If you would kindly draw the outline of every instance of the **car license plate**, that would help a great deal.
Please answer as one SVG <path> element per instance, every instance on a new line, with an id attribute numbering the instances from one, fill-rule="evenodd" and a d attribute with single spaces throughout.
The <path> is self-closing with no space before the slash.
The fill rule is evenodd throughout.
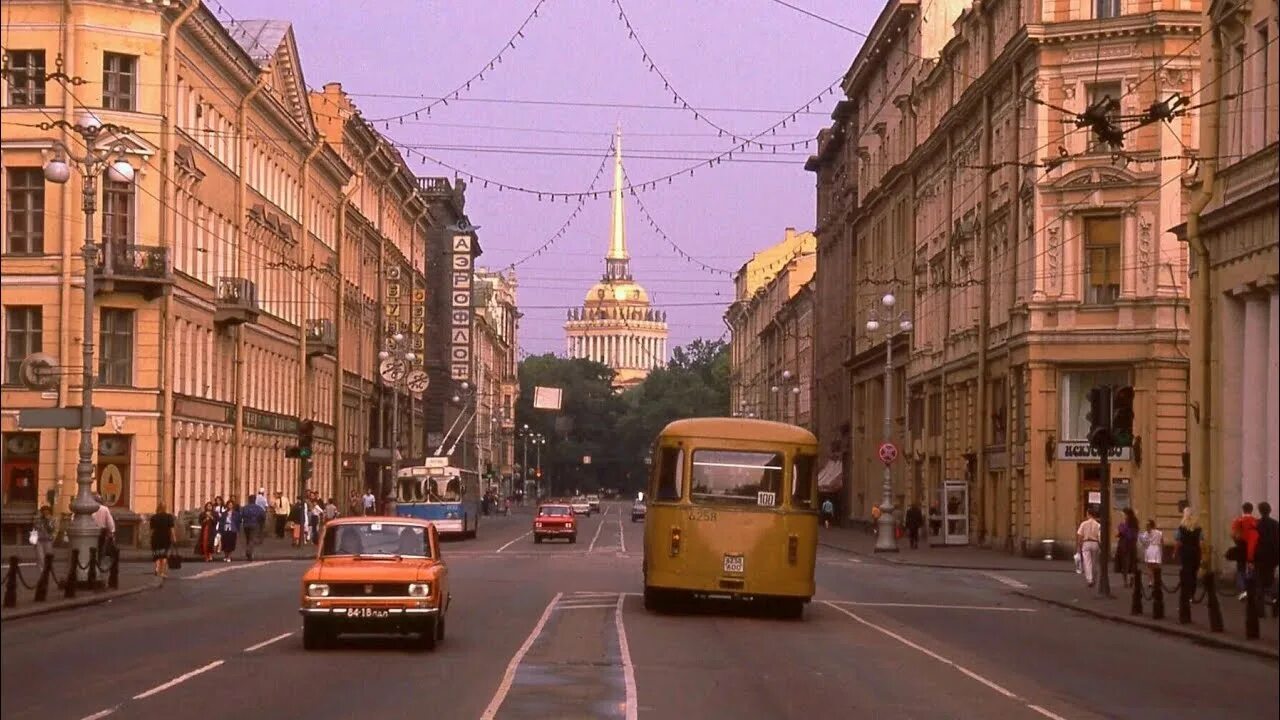
<path id="1" fill-rule="evenodd" d="M 744 572 L 744 557 L 740 555 L 725 555 L 723 561 L 723 570 L 727 573 L 740 573 Z"/>
<path id="2" fill-rule="evenodd" d="M 347 613 L 348 617 L 357 618 L 372 618 L 376 619 L 389 617 L 389 611 L 386 609 L 364 607 L 360 608 L 350 608 Z"/>

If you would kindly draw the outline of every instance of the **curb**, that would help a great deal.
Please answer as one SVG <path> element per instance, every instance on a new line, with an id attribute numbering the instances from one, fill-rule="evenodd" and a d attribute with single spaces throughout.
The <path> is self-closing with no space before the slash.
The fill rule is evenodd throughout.
<path id="1" fill-rule="evenodd" d="M 1027 591 L 1013 590 L 1014 594 L 1048 604 L 1099 618 L 1146 629 L 1168 635 L 1182 638 L 1221 649 L 1230 650 L 1271 660 L 1280 660 L 1280 650 L 1251 644 L 1247 641 L 1232 640 L 1194 631 L 1184 630 L 1178 625 L 1170 625 L 1159 621 L 1116 614 L 1065 601 L 1048 598 Z"/>
<path id="2" fill-rule="evenodd" d="M 0 622 L 4 622 L 36 616 L 49 614 L 104 603 L 148 591 L 157 589 L 163 586 L 163 580 L 156 578 L 140 586 L 123 590 L 108 591 L 74 598 L 69 600 L 63 600 L 39 604 L 34 604 L 26 608 L 15 609 L 0 618 Z"/>
<path id="3" fill-rule="evenodd" d="M 1005 565 L 962 565 L 919 562 L 911 562 L 893 559 L 885 555 L 876 553 L 867 553 L 820 541 L 818 545 L 850 554 L 870 558 L 883 562 L 905 567 L 919 567 L 923 568 L 980 571 L 1033 572 L 1068 572 L 1073 569 L 1069 567 L 1017 567 Z"/>

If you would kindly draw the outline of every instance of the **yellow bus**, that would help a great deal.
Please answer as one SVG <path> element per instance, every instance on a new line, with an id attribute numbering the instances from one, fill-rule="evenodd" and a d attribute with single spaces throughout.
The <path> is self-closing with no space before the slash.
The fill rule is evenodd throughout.
<path id="1" fill-rule="evenodd" d="M 803 428 L 778 422 L 733 418 L 697 418 L 675 421 L 666 426 L 655 441 L 649 482 L 644 552 L 644 601 L 646 609 L 661 610 L 684 598 L 720 598 L 750 601 L 768 605 L 784 617 L 799 618 L 815 590 L 814 574 L 819 518 L 814 477 L 818 447 L 815 436 Z"/>

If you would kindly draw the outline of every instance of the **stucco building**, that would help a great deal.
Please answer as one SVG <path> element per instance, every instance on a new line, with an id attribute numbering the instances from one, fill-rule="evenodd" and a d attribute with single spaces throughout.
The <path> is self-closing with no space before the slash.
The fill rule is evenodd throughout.
<path id="1" fill-rule="evenodd" d="M 475 338 L 477 399 L 475 421 L 477 440 L 477 470 L 485 477 L 508 492 L 511 488 L 510 480 L 514 467 L 515 420 L 515 403 L 519 396 L 517 331 L 519 323 L 517 304 L 518 281 L 514 270 L 494 271 L 479 269 L 476 273 L 474 299 L 476 314 Z"/>
<path id="2" fill-rule="evenodd" d="M 1109 117 L 1136 117 L 1175 91 L 1190 96 L 1198 87 L 1198 63 L 1185 48 L 1199 34 L 1198 8 L 1151 3 L 1080 3 L 1064 0 L 933 3 L 929 12 L 906 0 L 886 5 L 845 80 L 846 95 L 809 166 L 818 176 L 820 246 L 851 233 L 850 253 L 832 260 L 851 265 L 852 298 L 820 301 L 818 317 L 832 317 L 852 305 L 852 346 L 848 358 L 852 457 L 846 501 L 850 518 L 865 518 L 880 496 L 881 468 L 873 449 L 881 440 L 884 334 L 869 335 L 864 326 L 873 313 L 883 322 L 882 295 L 892 291 L 914 330 L 894 336 L 893 439 L 903 451 L 893 473 L 894 503 L 938 504 L 948 516 L 940 542 L 970 542 L 1022 551 L 1049 537 L 1068 543 L 1087 504 L 1098 501 L 1098 465 L 1085 442 L 1088 389 L 1097 384 L 1134 385 L 1139 443 L 1113 463 L 1117 509 L 1130 503 L 1138 514 L 1171 526 L 1186 488 L 1180 456 L 1185 446 L 1188 334 L 1186 253 L 1168 229 L 1182 216 L 1185 200 L 1182 184 L 1195 143 L 1191 116 L 1143 126 L 1128 121 L 1119 153 L 1073 120 L 1105 97 L 1119 101 Z M 839 442 L 839 422 L 822 422 L 823 443 Z M 817 355 L 833 352 L 822 331 Z"/>

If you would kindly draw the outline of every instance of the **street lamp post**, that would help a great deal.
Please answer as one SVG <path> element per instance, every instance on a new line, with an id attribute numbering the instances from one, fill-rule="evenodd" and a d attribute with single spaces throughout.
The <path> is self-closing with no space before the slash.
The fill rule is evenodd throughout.
<path id="1" fill-rule="evenodd" d="M 522 439 L 523 453 L 523 457 L 521 469 L 521 477 L 520 488 L 523 490 L 527 483 L 528 471 L 528 452 L 529 430 L 529 426 L 527 423 L 522 425 L 520 434 Z"/>
<path id="2" fill-rule="evenodd" d="M 533 440 L 535 447 L 536 456 L 535 463 L 536 467 L 535 478 L 535 488 L 540 488 L 541 484 L 541 448 L 546 442 L 546 437 L 539 433 L 534 435 Z M 535 491 L 535 496 L 538 494 Z"/>
<path id="3" fill-rule="evenodd" d="M 398 452 L 400 443 L 399 422 L 400 417 L 399 410 L 400 384 L 407 378 L 407 371 L 400 374 L 399 378 L 392 383 L 393 397 L 392 437 L 389 446 L 391 454 L 390 463 L 391 486 L 393 491 L 397 480 L 399 459 Z M 416 360 L 416 355 L 412 352 L 400 350 L 400 346 L 405 340 L 405 336 L 397 331 L 390 339 L 390 347 L 379 352 L 378 356 L 380 360 L 386 360 L 393 357 L 404 361 L 406 369 Z"/>
<path id="4" fill-rule="evenodd" d="M 781 383 L 770 387 L 771 392 L 780 398 L 782 421 L 787 422 L 788 409 L 791 405 L 791 401 L 786 398 L 788 394 L 795 400 L 791 415 L 793 424 L 798 424 L 798 404 L 800 391 L 798 375 L 789 370 L 784 370 L 781 374 Z"/>
<path id="5" fill-rule="evenodd" d="M 86 566 L 76 569 L 76 581 L 87 581 L 90 550 L 97 547 L 98 529 L 92 518 L 100 505 L 92 496 L 93 468 L 93 433 L 92 414 L 94 341 L 94 276 L 98 251 L 93 239 L 93 218 L 96 211 L 97 177 L 105 171 L 109 179 L 118 182 L 132 182 L 135 170 L 123 157 L 123 150 L 119 147 L 103 150 L 96 147 L 97 140 L 105 131 L 121 134 L 131 132 L 126 127 L 102 123 L 90 113 L 83 113 L 75 124 L 60 120 L 40 124 L 43 129 L 63 128 L 80 136 L 87 150 L 79 156 L 59 140 L 54 142 L 54 156 L 44 164 L 43 173 L 47 181 L 63 185 L 70 179 L 71 163 L 78 165 L 83 180 L 82 207 L 85 217 L 85 232 L 82 253 L 84 264 L 81 424 L 76 471 L 77 492 L 71 504 L 73 517 L 68 533 L 71 547 Z"/>
<path id="6" fill-rule="evenodd" d="M 886 320 L 884 324 L 886 357 L 884 369 L 884 398 L 883 436 L 885 444 L 892 443 L 892 401 L 893 397 L 892 384 L 893 373 L 892 356 L 892 342 L 898 331 L 909 333 L 912 329 L 912 322 L 906 313 L 899 313 L 896 317 L 892 317 L 896 299 L 892 293 L 887 293 L 881 298 Z M 898 552 L 898 547 L 896 538 L 892 489 L 891 462 L 885 462 L 883 471 L 881 512 L 878 522 L 876 543 L 874 550 L 878 552 Z M 869 335 L 880 331 L 881 324 L 874 316 L 865 323 Z"/>

